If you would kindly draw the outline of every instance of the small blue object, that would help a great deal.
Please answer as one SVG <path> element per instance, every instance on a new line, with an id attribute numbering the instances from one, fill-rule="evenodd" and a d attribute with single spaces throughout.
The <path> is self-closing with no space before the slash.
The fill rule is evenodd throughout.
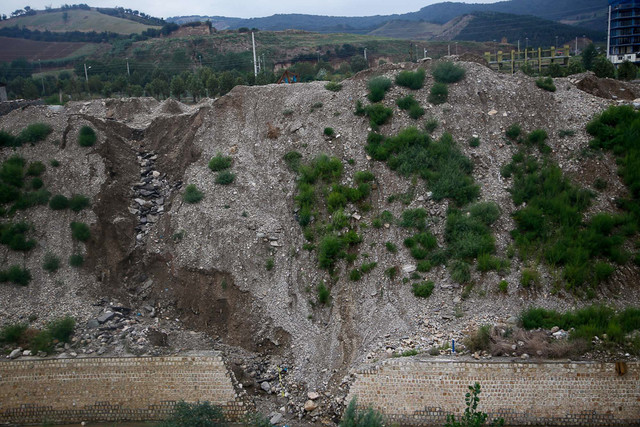
<path id="1" fill-rule="evenodd" d="M 452 339 L 452 353 L 455 353 L 455 341 L 456 340 Z"/>

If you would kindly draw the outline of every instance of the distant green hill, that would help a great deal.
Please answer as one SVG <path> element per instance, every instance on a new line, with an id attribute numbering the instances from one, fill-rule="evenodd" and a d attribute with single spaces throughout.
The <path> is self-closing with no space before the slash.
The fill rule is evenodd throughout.
<path id="1" fill-rule="evenodd" d="M 184 23 L 193 20 L 211 20 L 218 29 L 235 29 L 243 27 L 274 31 L 289 29 L 298 29 L 317 32 L 341 32 L 370 33 L 392 21 L 422 21 L 439 24 L 444 24 L 457 17 L 477 12 L 492 12 L 521 15 L 530 15 L 553 21 L 586 27 L 587 29 L 605 32 L 606 25 L 607 0 L 512 0 L 486 4 L 478 4 L 454 2 L 438 3 L 424 7 L 418 11 L 404 14 L 357 17 L 346 17 L 297 14 L 279 14 L 266 17 L 246 19 L 220 17 L 190 16 L 166 18 L 170 22 Z"/>
<path id="2" fill-rule="evenodd" d="M 152 26 L 143 24 L 135 21 L 101 13 L 95 10 L 69 9 L 70 10 L 48 11 L 39 11 L 33 15 L 25 15 L 2 21 L 0 21 L 0 28 L 4 28 L 17 26 L 21 28 L 23 27 L 33 30 L 57 32 L 68 32 L 75 31 L 88 32 L 93 31 L 98 32 L 112 32 L 120 34 L 124 34 L 139 33 L 150 28 L 161 28 L 158 26 Z"/>

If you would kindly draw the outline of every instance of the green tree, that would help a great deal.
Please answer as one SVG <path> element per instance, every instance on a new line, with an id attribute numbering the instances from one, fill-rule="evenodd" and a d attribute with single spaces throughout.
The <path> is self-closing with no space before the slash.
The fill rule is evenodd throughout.
<path id="1" fill-rule="evenodd" d="M 625 80 L 627 81 L 635 79 L 637 75 L 637 69 L 636 65 L 626 60 L 621 64 L 619 66 L 617 72 L 619 80 Z"/>
<path id="2" fill-rule="evenodd" d="M 367 61 L 363 56 L 358 55 L 354 57 L 350 60 L 350 64 L 351 70 L 355 73 L 366 69 L 369 68 Z"/>
<path id="3" fill-rule="evenodd" d="M 212 74 L 207 80 L 206 85 L 207 92 L 209 97 L 214 97 L 219 93 L 220 87 L 220 81 L 216 76 Z"/>
<path id="4" fill-rule="evenodd" d="M 173 95 L 174 96 L 180 101 L 186 90 L 186 85 L 183 79 L 179 76 L 175 76 L 171 81 L 171 86 L 170 84 L 172 96 Z"/>
<path id="5" fill-rule="evenodd" d="M 594 63 L 595 58 L 597 57 L 597 51 L 594 44 L 592 43 L 588 45 L 582 53 L 582 61 L 583 67 L 587 70 L 592 70 Z"/>
<path id="6" fill-rule="evenodd" d="M 594 61 L 592 70 L 598 78 L 614 78 L 616 73 L 615 66 L 604 56 L 598 56 Z"/>
<path id="7" fill-rule="evenodd" d="M 187 81 L 187 87 L 193 98 L 193 101 L 195 102 L 205 93 L 205 88 L 200 78 L 195 75 L 191 75 Z"/>
<path id="8" fill-rule="evenodd" d="M 229 71 L 225 71 L 221 74 L 220 78 L 219 91 L 221 95 L 224 95 L 228 93 L 234 86 L 234 78 L 233 74 Z"/>

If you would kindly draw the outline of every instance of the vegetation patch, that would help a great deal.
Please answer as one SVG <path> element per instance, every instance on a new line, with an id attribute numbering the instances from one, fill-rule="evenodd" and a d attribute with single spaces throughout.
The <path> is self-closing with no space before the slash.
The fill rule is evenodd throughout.
<path id="1" fill-rule="evenodd" d="M 90 147 L 94 145 L 97 140 L 97 136 L 93 128 L 85 125 L 80 129 L 78 137 L 78 144 L 82 147 Z"/>
<path id="2" fill-rule="evenodd" d="M 10 223 L 0 224 L 0 243 L 9 247 L 11 250 L 27 252 L 35 247 L 36 241 L 32 239 L 27 239 L 26 233 L 32 229 L 32 226 L 24 222 L 19 222 L 14 224 Z"/>
<path id="3" fill-rule="evenodd" d="M 377 103 L 373 104 L 363 107 L 361 101 L 358 100 L 356 104 L 356 109 L 355 114 L 359 116 L 367 116 L 370 120 L 370 124 L 373 129 L 378 129 L 379 126 L 386 124 L 393 114 L 393 109 L 386 107 L 381 103 Z"/>
<path id="4" fill-rule="evenodd" d="M 595 267 L 599 260 L 609 260 L 618 264 L 624 264 L 630 256 L 623 248 L 624 239 L 636 232 L 636 223 L 631 215 L 601 213 L 594 215 L 588 222 L 584 218 L 584 213 L 589 206 L 593 195 L 590 191 L 577 187 L 566 178 L 559 167 L 547 160 L 541 162 L 522 152 L 513 155 L 512 162 L 503 168 L 503 174 L 513 174 L 513 184 L 510 191 L 515 205 L 520 207 L 513 215 L 517 228 L 511 232 L 522 259 L 537 254 L 550 266 L 563 268 L 562 276 L 566 283 L 566 288 L 575 290 L 586 285 L 594 286 L 603 279 L 603 274 L 597 277 Z M 523 285 L 528 286 L 532 281 L 524 280 Z"/>
<path id="5" fill-rule="evenodd" d="M 412 290 L 413 294 L 417 297 L 424 298 L 428 298 L 432 293 L 435 285 L 433 281 L 424 281 L 419 283 L 414 283 L 412 286 Z"/>
<path id="6" fill-rule="evenodd" d="M 235 181 L 235 177 L 236 175 L 230 171 L 226 170 L 225 170 L 217 174 L 215 181 L 217 184 L 224 185 L 229 185 Z"/>
<path id="7" fill-rule="evenodd" d="M 299 172 L 300 165 L 302 158 L 302 154 L 296 151 L 291 151 L 284 154 L 283 159 L 287 166 L 292 172 L 297 173 Z"/>
<path id="8" fill-rule="evenodd" d="M 317 293 L 317 297 L 318 303 L 325 305 L 329 302 L 330 298 L 330 291 L 328 287 L 323 283 L 325 282 L 321 282 L 318 286 Z"/>
<path id="9" fill-rule="evenodd" d="M 60 258 L 56 255 L 48 251 L 45 255 L 43 262 L 43 269 L 49 272 L 50 273 L 55 273 L 60 267 Z"/>
<path id="10" fill-rule="evenodd" d="M 424 83 L 425 75 L 425 69 L 420 68 L 414 72 L 406 70 L 400 72 L 396 77 L 395 81 L 397 85 L 409 88 L 409 89 L 416 90 L 422 88 Z"/>
<path id="11" fill-rule="evenodd" d="M 12 214 L 19 210 L 24 210 L 36 205 L 46 204 L 49 200 L 50 194 L 46 189 L 42 188 L 42 181 L 38 182 L 32 185 L 32 191 L 24 185 L 24 179 L 27 173 L 34 175 L 41 171 L 40 162 L 34 162 L 25 170 L 26 162 L 24 158 L 14 155 L 5 160 L 0 167 L 0 215 Z"/>
<path id="12" fill-rule="evenodd" d="M 555 92 L 556 90 L 556 86 L 555 86 L 552 78 L 550 77 L 542 77 L 538 79 L 537 78 L 536 82 L 536 86 L 544 90 L 551 92 Z"/>
<path id="13" fill-rule="evenodd" d="M 232 158 L 228 156 L 224 156 L 219 152 L 217 155 L 211 158 L 208 164 L 209 169 L 215 172 L 222 171 L 231 167 L 233 162 Z"/>
<path id="14" fill-rule="evenodd" d="M 339 92 L 342 88 L 342 84 L 339 84 L 341 83 L 330 81 L 332 82 L 328 82 L 325 86 L 325 89 L 330 90 L 328 91 Z"/>
<path id="15" fill-rule="evenodd" d="M 76 240 L 84 242 L 88 241 L 91 236 L 90 230 L 89 226 L 84 223 L 80 222 L 71 222 L 70 226 L 72 233 L 72 238 Z"/>
<path id="16" fill-rule="evenodd" d="M 378 76 L 371 79 L 368 83 L 368 87 L 369 91 L 368 98 L 370 102 L 375 103 L 379 102 L 383 100 L 386 92 L 391 88 L 392 84 L 391 80 L 387 78 L 382 76 Z"/>
<path id="17" fill-rule="evenodd" d="M 431 88 L 429 93 L 428 100 L 431 104 L 438 105 L 445 103 L 448 99 L 448 88 L 446 84 L 436 82 Z"/>
<path id="18" fill-rule="evenodd" d="M 420 106 L 418 102 L 411 94 L 403 98 L 399 98 L 396 102 L 399 108 L 403 110 L 408 111 L 409 115 L 412 119 L 418 119 L 424 115 L 424 109 Z"/>
<path id="19" fill-rule="evenodd" d="M 432 70 L 432 74 L 436 82 L 446 84 L 455 83 L 462 80 L 465 77 L 466 73 L 465 69 L 459 66 L 452 62 L 439 62 Z"/>
<path id="20" fill-rule="evenodd" d="M 6 270 L 0 270 L 0 282 L 10 282 L 22 286 L 27 286 L 32 278 L 30 271 L 17 265 L 13 265 Z"/>
<path id="21" fill-rule="evenodd" d="M 592 342 L 593 338 L 597 335 L 600 339 L 634 348 L 634 354 L 640 354 L 640 336 L 631 337 L 627 335 L 634 331 L 640 330 L 640 308 L 630 307 L 618 312 L 604 305 L 595 305 L 581 309 L 560 313 L 556 311 L 539 308 L 531 308 L 521 313 L 521 325 L 528 330 L 540 328 L 550 329 L 555 326 L 570 332 L 570 339 L 583 339 L 588 342 Z"/>

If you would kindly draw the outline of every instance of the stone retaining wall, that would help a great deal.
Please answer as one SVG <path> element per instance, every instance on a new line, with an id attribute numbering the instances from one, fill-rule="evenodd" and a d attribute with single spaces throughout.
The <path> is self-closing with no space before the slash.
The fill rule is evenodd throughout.
<path id="1" fill-rule="evenodd" d="M 142 358 L 98 358 L 35 360 L 24 360 L 0 362 L 0 423 L 78 422 L 83 421 L 154 420 L 166 418 L 177 401 L 183 400 L 188 402 L 207 401 L 222 406 L 229 417 L 237 419 L 246 412 L 245 406 L 235 392 L 231 377 L 221 357 L 216 355 Z"/>
<path id="2" fill-rule="evenodd" d="M 620 376 L 614 363 L 540 363 L 429 361 L 394 359 L 376 367 L 358 372 L 348 398 L 357 397 L 359 406 L 366 407 L 370 405 L 384 413 L 388 420 L 403 425 L 444 425 L 447 414 L 461 415 L 465 409 L 464 397 L 469 385 L 479 382 L 481 386 L 480 403 L 478 409 L 489 414 L 490 418 L 503 417 L 507 425 L 640 425 L 640 363 L 636 362 L 618 366 L 627 372 Z"/>

